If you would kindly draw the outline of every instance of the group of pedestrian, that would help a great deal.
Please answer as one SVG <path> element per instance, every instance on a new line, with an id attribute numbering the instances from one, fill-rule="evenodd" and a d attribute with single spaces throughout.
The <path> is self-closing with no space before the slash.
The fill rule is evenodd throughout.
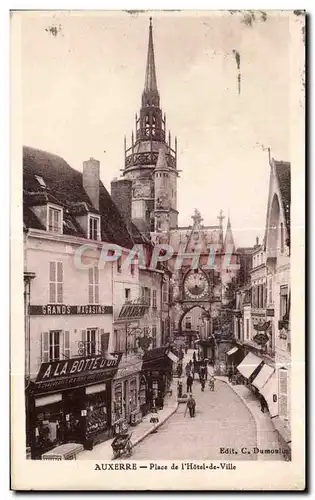
<path id="1" fill-rule="evenodd" d="M 195 350 L 193 354 L 193 359 L 188 362 L 185 367 L 186 381 L 186 385 L 187 393 L 189 393 L 185 414 L 185 416 L 188 408 L 191 419 L 195 414 L 196 402 L 192 395 L 192 388 L 194 381 L 194 377 L 195 373 L 199 372 L 199 378 L 201 387 L 201 391 L 204 392 L 206 382 L 208 378 L 207 359 L 202 360 L 200 354 L 196 355 Z M 214 391 L 215 383 L 214 375 L 210 375 L 209 380 L 209 387 L 210 391 Z"/>

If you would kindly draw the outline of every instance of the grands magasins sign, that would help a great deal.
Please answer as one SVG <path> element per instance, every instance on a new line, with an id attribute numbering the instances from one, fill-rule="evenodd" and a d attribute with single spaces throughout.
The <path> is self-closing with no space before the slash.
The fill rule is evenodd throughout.
<path id="1" fill-rule="evenodd" d="M 102 356 L 94 356 L 75 358 L 67 360 L 55 361 L 46 363 L 42 363 L 34 385 L 34 389 L 36 393 L 72 388 L 97 382 L 102 382 L 113 378 L 117 370 L 122 354 L 118 353 L 111 358 L 106 358 Z"/>
<path id="2" fill-rule="evenodd" d="M 112 314 L 113 309 L 112 306 L 98 305 L 29 305 L 29 315 L 46 315 L 50 316 L 61 315 L 97 315 Z"/>

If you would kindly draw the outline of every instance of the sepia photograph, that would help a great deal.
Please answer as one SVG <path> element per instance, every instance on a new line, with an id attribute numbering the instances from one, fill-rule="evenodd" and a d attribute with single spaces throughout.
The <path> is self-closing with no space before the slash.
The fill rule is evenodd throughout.
<path id="1" fill-rule="evenodd" d="M 76 460 L 77 471 L 87 470 L 93 489 L 137 489 L 128 478 L 142 471 L 146 489 L 168 489 L 169 479 L 163 483 L 164 471 L 179 487 L 184 474 L 186 490 L 210 489 L 215 475 L 221 489 L 239 489 L 231 474 L 259 469 L 254 489 L 304 489 L 304 323 L 303 318 L 304 276 L 298 263 L 304 244 L 304 199 L 293 195 L 304 176 L 305 11 L 234 10 L 210 11 L 17 11 L 11 12 L 11 58 L 18 68 L 11 73 L 11 83 L 19 92 L 19 130 L 14 132 L 14 174 L 20 209 L 12 217 L 20 246 L 10 272 L 17 274 L 12 294 L 20 324 L 11 330 L 11 345 L 18 342 L 21 352 L 11 367 L 12 420 L 20 419 L 16 444 L 12 425 L 12 465 L 13 489 L 42 489 L 44 475 L 48 489 L 86 489 L 80 477 L 65 478 L 68 469 L 58 461 Z M 59 469 L 53 482 L 49 471 Z"/>

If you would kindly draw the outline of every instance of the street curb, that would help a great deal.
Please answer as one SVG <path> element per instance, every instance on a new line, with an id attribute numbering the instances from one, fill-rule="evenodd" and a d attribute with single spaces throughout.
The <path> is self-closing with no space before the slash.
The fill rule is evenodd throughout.
<path id="1" fill-rule="evenodd" d="M 133 448 L 139 444 L 142 441 L 149 435 L 152 433 L 162 425 L 164 424 L 166 420 L 167 420 L 177 411 L 179 404 L 180 403 L 176 403 L 176 405 L 174 409 L 160 421 L 150 429 L 148 430 L 141 436 L 132 443 L 132 448 Z"/>
<path id="2" fill-rule="evenodd" d="M 228 385 L 233 391 L 240 399 L 247 408 L 252 416 L 254 420 L 256 429 L 256 442 L 258 447 L 259 440 L 260 422 L 259 423 L 256 416 L 253 412 L 245 399 L 236 391 L 234 389 L 233 385 L 231 385 L 228 381 L 219 379 L 216 379 Z M 258 456 L 257 459 L 259 460 Z"/>

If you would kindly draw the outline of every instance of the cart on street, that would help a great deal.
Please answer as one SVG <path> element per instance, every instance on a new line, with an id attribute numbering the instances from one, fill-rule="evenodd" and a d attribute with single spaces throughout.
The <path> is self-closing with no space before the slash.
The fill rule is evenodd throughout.
<path id="1" fill-rule="evenodd" d="M 132 433 L 123 433 L 125 434 L 120 434 L 115 437 L 111 445 L 113 450 L 114 455 L 113 458 L 115 459 L 119 457 L 124 454 L 129 457 L 131 456 L 132 452 L 132 446 L 131 439 Z"/>

